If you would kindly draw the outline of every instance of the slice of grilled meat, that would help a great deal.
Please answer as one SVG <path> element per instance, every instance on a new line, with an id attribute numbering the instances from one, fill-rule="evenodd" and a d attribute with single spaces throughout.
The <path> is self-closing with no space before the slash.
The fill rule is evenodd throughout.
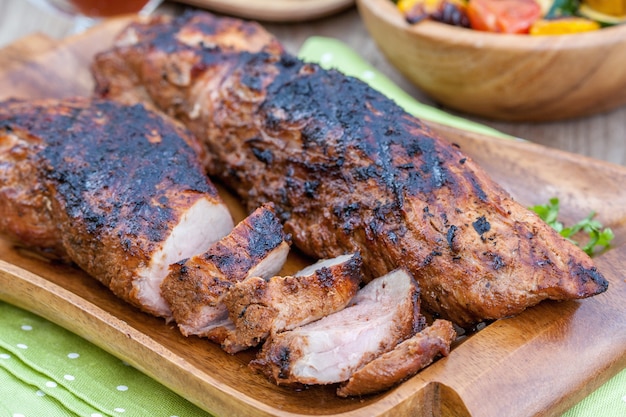
<path id="1" fill-rule="evenodd" d="M 419 332 L 415 336 L 400 343 L 392 350 L 378 357 L 355 372 L 348 381 L 341 384 L 337 391 L 337 395 L 343 397 L 372 394 L 386 390 L 414 375 L 419 371 L 430 364 L 440 355 L 447 356 L 450 351 L 450 346 L 457 336 L 451 322 L 444 320 L 436 320 L 433 324 Z"/>
<path id="2" fill-rule="evenodd" d="M 424 326 L 423 316 L 419 315 L 419 290 L 415 281 L 406 270 L 399 269 L 373 280 L 359 291 L 346 308 L 312 323 L 287 331 L 272 335 L 265 343 L 255 359 L 249 363 L 251 367 L 263 373 L 279 385 L 287 385 L 332 384 L 348 380 L 353 373 L 378 356 L 393 349 L 397 344 L 412 336 Z"/>
<path id="3" fill-rule="evenodd" d="M 0 104 L 0 125 L 27 141 L 36 138 L 41 145 L 33 160 L 38 165 L 36 180 L 32 179 L 32 194 L 41 192 L 50 204 L 44 227 L 55 228 L 64 250 L 73 262 L 106 285 L 118 296 L 147 312 L 158 316 L 169 317 L 170 311 L 160 292 L 160 283 L 167 273 L 170 264 L 202 252 L 232 229 L 233 224 L 229 211 L 206 176 L 198 158 L 202 152 L 195 138 L 181 125 L 163 115 L 148 111 L 141 105 L 127 106 L 104 100 L 73 99 L 69 100 L 15 101 Z M 15 204 L 18 209 L 25 203 L 11 200 L 2 204 Z"/>
<path id="4" fill-rule="evenodd" d="M 278 273 L 286 261 L 290 246 L 289 237 L 283 231 L 282 225 L 275 215 L 271 203 L 260 207 L 242 221 L 229 233 L 205 252 L 171 265 L 167 276 L 161 285 L 161 293 L 169 305 L 180 330 L 185 336 L 194 335 L 205 336 L 220 340 L 222 332 L 216 333 L 215 329 L 228 323 L 228 311 L 222 299 L 236 283 L 250 277 L 268 278 Z"/>
<path id="5" fill-rule="evenodd" d="M 274 276 L 268 280 L 258 277 L 251 277 L 235 285 L 224 297 L 224 303 L 228 310 L 230 319 L 235 327 L 222 342 L 222 348 L 229 353 L 234 353 L 257 345 L 266 339 L 269 335 L 296 328 L 322 318 L 343 309 L 357 293 L 362 276 L 360 255 L 357 253 L 319 261 L 298 272 L 292 276 Z"/>
<path id="6" fill-rule="evenodd" d="M 222 20 L 205 13 L 189 13 L 173 19 L 159 18 L 143 24 L 133 24 L 123 32 L 117 45 L 96 57 L 93 67 L 98 95 L 132 101 L 148 98 L 160 108 L 184 122 L 208 146 L 208 170 L 236 191 L 251 208 L 272 200 L 296 246 L 316 259 L 360 251 L 368 280 L 398 267 L 406 267 L 420 283 L 425 308 L 464 326 L 487 319 L 495 319 L 514 315 L 545 299 L 563 300 L 589 297 L 607 290 L 608 284 L 587 255 L 514 200 L 470 158 L 390 100 L 358 80 L 301 61 L 275 47 L 276 42 L 265 33 L 266 49 L 251 40 L 246 29 L 239 45 L 231 47 L 229 25 L 241 28 L 246 25 L 231 19 Z M 248 24 L 249 33 L 263 33 L 256 24 Z M 128 89 L 129 79 L 136 87 L 134 92 Z M 223 32 L 226 46 L 220 46 Z"/>

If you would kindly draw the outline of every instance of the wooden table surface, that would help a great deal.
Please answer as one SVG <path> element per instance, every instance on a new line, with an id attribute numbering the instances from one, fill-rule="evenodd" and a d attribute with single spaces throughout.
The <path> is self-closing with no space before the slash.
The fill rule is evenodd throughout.
<path id="1" fill-rule="evenodd" d="M 494 127 L 504 132 L 548 146 L 586 155 L 599 159 L 619 164 L 626 165 L 626 105 L 610 112 L 584 118 L 550 123 L 509 123 L 489 121 L 472 117 L 467 115 L 463 116 Z M 413 87 L 386 61 L 368 34 L 355 7 L 330 17 L 310 22 L 289 24 L 263 24 L 283 42 L 289 51 L 296 52 L 307 37 L 314 35 L 335 37 L 345 42 L 357 51 L 372 64 L 388 76 L 420 101 L 430 104 L 435 104 Z M 68 35 L 72 29 L 70 19 L 39 10 L 26 0 L 0 0 L 0 47 L 36 31 L 43 33 L 54 38 L 61 38 Z M 185 6 L 167 2 L 161 9 L 167 12 L 175 12 Z"/>

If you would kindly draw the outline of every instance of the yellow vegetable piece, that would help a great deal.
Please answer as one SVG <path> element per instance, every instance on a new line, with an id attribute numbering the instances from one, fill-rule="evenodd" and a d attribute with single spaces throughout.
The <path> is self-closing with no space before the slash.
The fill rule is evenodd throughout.
<path id="1" fill-rule="evenodd" d="M 601 27 L 599 23 L 585 18 L 575 17 L 567 17 L 552 20 L 538 19 L 531 27 L 529 33 L 532 35 L 552 35 L 571 34 L 591 31 L 600 29 Z"/>
<path id="2" fill-rule="evenodd" d="M 399 0 L 397 3 L 397 7 L 403 14 L 410 10 L 414 5 L 423 0 Z"/>
<path id="3" fill-rule="evenodd" d="M 614 16 L 598 12 L 590 7 L 586 4 L 581 4 L 579 8 L 579 13 L 583 16 L 592 20 L 597 21 L 604 25 L 614 25 L 619 24 L 626 23 L 626 13 L 622 16 Z"/>
<path id="4" fill-rule="evenodd" d="M 412 10 L 415 5 L 420 4 L 424 7 L 424 10 L 434 10 L 438 8 L 442 0 L 399 0 L 397 3 L 397 8 L 404 14 Z M 453 3 L 464 4 L 463 0 L 451 1 Z"/>
<path id="5" fill-rule="evenodd" d="M 626 15 L 626 0 L 584 0 L 583 2 L 595 11 L 612 16 L 621 17 Z"/>

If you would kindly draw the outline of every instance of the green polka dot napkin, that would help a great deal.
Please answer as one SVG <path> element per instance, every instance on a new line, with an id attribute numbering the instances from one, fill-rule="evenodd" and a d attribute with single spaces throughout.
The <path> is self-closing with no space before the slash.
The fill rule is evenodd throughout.
<path id="1" fill-rule="evenodd" d="M 44 319 L 6 303 L 0 301 L 0 417 L 144 417 L 207 417 L 211 416 L 180 396 L 118 359 L 76 335 Z M 334 39 L 312 38 L 303 47 L 301 55 L 306 59 L 319 62 L 363 79 L 395 100 L 411 113 L 429 120 L 491 135 L 504 136 L 499 132 L 449 115 L 444 112 L 418 103 L 361 59 L 358 55 Z M 626 370 L 618 374 L 584 400 L 567 412 L 563 417 L 626 417 Z"/>
<path id="2" fill-rule="evenodd" d="M 139 371 L 76 335 L 40 317 L 0 301 L 0 417 L 43 417 L 70 416 L 93 417 L 123 416 L 178 417 L 205 417 L 209 415 Z"/>

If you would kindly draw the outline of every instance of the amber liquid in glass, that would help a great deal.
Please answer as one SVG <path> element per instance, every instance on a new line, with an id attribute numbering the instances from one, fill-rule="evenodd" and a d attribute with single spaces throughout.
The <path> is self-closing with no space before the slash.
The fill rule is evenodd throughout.
<path id="1" fill-rule="evenodd" d="M 94 18 L 115 16 L 116 15 L 135 13 L 139 12 L 146 4 L 149 0 L 70 0 L 70 1 L 78 11 L 85 16 Z"/>

